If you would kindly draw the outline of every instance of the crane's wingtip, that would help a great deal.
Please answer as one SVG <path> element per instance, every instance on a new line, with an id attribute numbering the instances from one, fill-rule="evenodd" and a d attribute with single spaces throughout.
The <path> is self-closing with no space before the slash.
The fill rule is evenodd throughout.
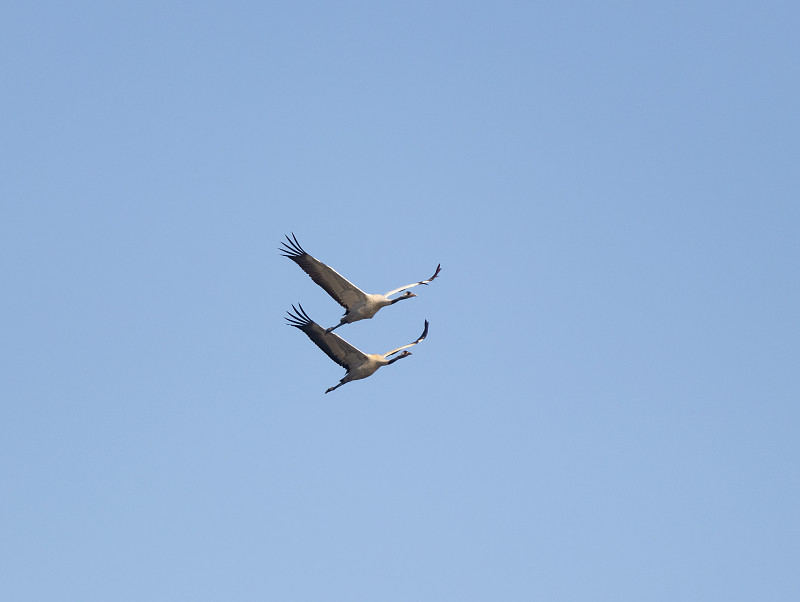
<path id="1" fill-rule="evenodd" d="M 288 235 L 284 235 L 286 242 L 281 241 L 281 245 L 285 248 L 280 248 L 279 250 L 288 254 L 286 256 L 296 261 L 298 257 L 304 255 L 305 253 L 304 249 L 302 248 L 297 240 L 296 236 L 292 232 L 292 239 Z"/>
<path id="2" fill-rule="evenodd" d="M 423 332 L 419 339 L 418 338 L 418 342 L 424 340 L 428 334 L 429 324 L 427 318 L 424 322 L 424 327 Z"/>

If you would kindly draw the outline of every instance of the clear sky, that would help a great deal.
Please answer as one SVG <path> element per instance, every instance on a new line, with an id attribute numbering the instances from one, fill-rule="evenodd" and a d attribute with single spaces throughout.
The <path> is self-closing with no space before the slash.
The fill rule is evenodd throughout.
<path id="1" fill-rule="evenodd" d="M 0 275 L 0 599 L 12 601 L 356 601 L 795 601 L 800 599 L 800 50 L 797 2 L 684 2 L 5 2 L 0 9 Z M 366 352 L 383 352 L 414 340 L 428 318 L 431 332 L 409 358 L 324 396 L 345 373 L 283 318 L 298 301 L 324 327 L 337 323 L 342 309 L 276 249 L 291 230 L 311 253 L 369 292 L 383 292 L 444 270 L 419 296 L 336 332 Z"/>

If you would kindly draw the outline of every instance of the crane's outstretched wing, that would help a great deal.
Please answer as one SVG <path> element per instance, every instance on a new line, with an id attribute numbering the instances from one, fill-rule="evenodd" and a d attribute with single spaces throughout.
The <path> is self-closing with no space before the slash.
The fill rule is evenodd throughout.
<path id="1" fill-rule="evenodd" d="M 288 312 L 287 323 L 301 330 L 323 351 L 336 363 L 349 370 L 351 362 L 359 363 L 366 360 L 366 355 L 334 333 L 328 333 L 308 316 L 299 303 L 299 310 L 292 305 L 295 314 Z"/>
<path id="2" fill-rule="evenodd" d="M 384 358 L 387 358 L 402 350 L 413 346 L 419 343 L 425 339 L 427 335 L 429 323 L 425 319 L 424 325 L 424 329 L 422 335 L 415 341 L 411 343 L 391 351 L 383 355 Z"/>
<path id="3" fill-rule="evenodd" d="M 435 279 L 439 274 L 441 270 L 441 266 L 442 265 L 438 264 L 435 273 L 429 279 L 403 286 L 403 287 L 387 292 L 384 296 L 388 297 L 394 294 L 419 285 L 426 285 Z"/>
<path id="4" fill-rule="evenodd" d="M 321 287 L 342 306 L 349 309 L 366 298 L 366 294 L 334 270 L 303 250 L 292 232 L 292 239 L 286 236 L 288 243 L 282 242 L 283 248 L 279 249 L 283 256 L 289 258 L 299 266 L 311 277 L 313 281 Z"/>

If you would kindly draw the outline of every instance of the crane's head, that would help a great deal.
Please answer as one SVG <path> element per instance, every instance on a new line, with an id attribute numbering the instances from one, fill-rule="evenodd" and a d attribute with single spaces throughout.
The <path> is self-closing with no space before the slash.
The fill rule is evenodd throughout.
<path id="1" fill-rule="evenodd" d="M 401 359 L 409 356 L 413 354 L 405 349 L 401 354 L 389 361 L 388 364 L 389 365 Z"/>
<path id="2" fill-rule="evenodd" d="M 401 300 L 410 299 L 408 298 L 416 297 L 417 295 L 408 291 L 407 290 L 404 294 L 391 301 L 391 305 Z"/>

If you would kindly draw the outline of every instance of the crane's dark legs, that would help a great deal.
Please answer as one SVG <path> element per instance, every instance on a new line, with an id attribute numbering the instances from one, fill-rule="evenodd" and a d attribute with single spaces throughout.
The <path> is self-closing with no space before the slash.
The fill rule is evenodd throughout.
<path id="1" fill-rule="evenodd" d="M 325 392 L 326 394 L 336 389 L 346 383 L 342 380 L 336 385 L 327 389 Z"/>
<path id="2" fill-rule="evenodd" d="M 343 318 L 340 322 L 340 323 L 335 326 L 326 329 L 326 333 L 330 333 L 333 332 L 333 331 L 346 323 Z"/>

